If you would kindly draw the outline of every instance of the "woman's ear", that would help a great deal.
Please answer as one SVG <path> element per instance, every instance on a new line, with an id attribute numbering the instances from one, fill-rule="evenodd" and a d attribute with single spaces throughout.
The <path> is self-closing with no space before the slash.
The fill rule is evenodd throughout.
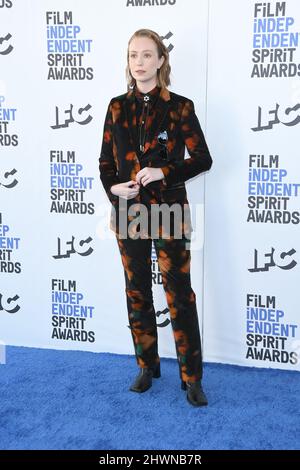
<path id="1" fill-rule="evenodd" d="M 159 68 L 163 65 L 165 58 L 163 55 L 159 60 Z"/>

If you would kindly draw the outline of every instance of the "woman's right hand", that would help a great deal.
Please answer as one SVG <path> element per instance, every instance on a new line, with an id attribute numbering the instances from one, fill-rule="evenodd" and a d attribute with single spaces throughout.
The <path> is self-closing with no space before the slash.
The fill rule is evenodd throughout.
<path id="1" fill-rule="evenodd" d="M 139 192 L 140 185 L 135 181 L 132 180 L 127 182 L 121 183 L 111 186 L 110 191 L 115 195 L 121 197 L 125 199 L 131 199 L 137 196 Z"/>

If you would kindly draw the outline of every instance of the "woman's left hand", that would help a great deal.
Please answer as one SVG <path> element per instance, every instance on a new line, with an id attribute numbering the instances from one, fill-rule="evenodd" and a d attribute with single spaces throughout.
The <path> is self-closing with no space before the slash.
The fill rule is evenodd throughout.
<path id="1" fill-rule="evenodd" d="M 162 170 L 160 168 L 146 167 L 145 167 L 137 173 L 136 177 L 136 181 L 140 184 L 144 186 L 145 186 L 149 183 L 154 181 L 161 180 L 164 178 L 164 174 Z"/>

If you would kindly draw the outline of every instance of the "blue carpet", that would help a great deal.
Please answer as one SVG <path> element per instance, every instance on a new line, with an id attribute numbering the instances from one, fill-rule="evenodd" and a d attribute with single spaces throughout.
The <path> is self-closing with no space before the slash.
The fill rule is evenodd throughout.
<path id="1" fill-rule="evenodd" d="M 299 417 L 300 401 L 300 377 L 298 372 L 268 369 L 250 368 L 217 364 L 205 364 L 203 385 L 209 399 L 209 407 L 193 408 L 186 400 L 186 393 L 180 389 L 177 362 L 173 359 L 162 359 L 162 377 L 154 380 L 153 387 L 143 394 L 129 393 L 128 388 L 137 373 L 135 358 L 131 356 L 73 351 L 64 351 L 15 347 L 7 347 L 7 365 L 0 365 L 0 449 L 121 449 L 167 449 L 181 450 L 228 449 L 299 449 L 300 429 Z"/>

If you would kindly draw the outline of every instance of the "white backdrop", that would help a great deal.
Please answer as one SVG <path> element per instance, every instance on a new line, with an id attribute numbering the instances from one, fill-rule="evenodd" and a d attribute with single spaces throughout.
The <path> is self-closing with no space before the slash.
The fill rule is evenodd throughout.
<path id="1" fill-rule="evenodd" d="M 280 2 L 281 8 L 275 12 L 276 2 L 270 2 L 270 10 L 263 12 L 254 0 L 162 0 L 158 2 L 115 0 L 105 4 L 96 0 L 0 0 L 0 223 L 0 340 L 5 344 L 51 348 L 134 353 L 128 325 L 123 272 L 114 234 L 108 228 L 110 205 L 99 180 L 98 162 L 105 112 L 110 99 L 126 91 L 125 71 L 127 42 L 135 30 L 144 27 L 158 31 L 169 48 L 172 69 L 170 89 L 193 100 L 214 161 L 212 170 L 188 182 L 187 187 L 196 232 L 192 247 L 192 286 L 196 293 L 199 317 L 202 328 L 205 360 L 254 366 L 298 369 L 299 340 L 296 283 L 299 279 L 299 226 L 296 213 L 288 223 L 248 221 L 249 169 L 256 169 L 259 162 L 287 171 L 281 182 L 288 183 L 293 195 L 286 201 L 280 199 L 279 186 L 268 217 L 277 212 L 278 219 L 299 210 L 298 188 L 300 167 L 296 143 L 298 109 L 285 112 L 299 103 L 299 75 L 292 76 L 299 64 L 299 46 L 295 44 L 281 65 L 295 63 L 294 67 L 287 67 L 287 77 L 252 77 L 253 54 L 261 54 L 258 36 L 254 40 L 253 25 L 261 18 L 272 19 L 266 26 L 278 28 L 270 35 L 282 41 L 295 40 L 300 23 L 300 7 L 295 0 Z M 155 260 L 153 256 L 154 294 L 161 357 L 175 357 L 175 349 L 166 302 Z M 61 37 L 54 56 L 54 42 L 49 38 L 54 26 Z M 251 130 L 259 125 L 259 106 L 261 110 L 261 128 L 274 119 L 271 129 Z M 288 47 L 284 41 L 281 45 L 263 49 L 282 51 Z M 67 173 L 59 182 L 54 170 Z M 251 204 L 257 203 L 257 195 L 252 187 Z M 258 324 L 253 321 L 253 314 L 264 320 Z M 57 68 L 47 62 L 60 59 Z M 67 57 L 70 66 L 61 66 Z M 269 155 L 279 155 L 271 163 Z M 247 305 L 251 316 L 247 325 Z M 256 157 L 265 154 L 265 161 Z M 284 18 L 294 18 L 286 24 Z"/>
<path id="2" fill-rule="evenodd" d="M 270 6 L 264 13 L 261 2 L 249 1 L 210 1 L 208 64 L 207 137 L 214 160 L 214 169 L 206 178 L 204 293 L 204 343 L 206 358 L 212 361 L 275 368 L 299 369 L 299 305 L 297 291 L 299 283 L 299 255 L 300 245 L 299 214 L 300 164 L 298 148 L 299 129 L 297 121 L 300 95 L 299 78 L 300 51 L 298 43 L 291 58 L 282 62 L 271 62 L 268 58 L 255 64 L 252 58 L 277 51 L 280 58 L 280 51 L 288 48 L 291 32 L 299 42 L 300 4 L 295 0 L 265 3 Z M 264 33 L 270 35 L 267 39 L 275 41 L 280 34 L 283 47 L 262 48 L 262 32 L 253 30 L 261 19 L 270 20 Z M 264 170 L 261 176 L 269 186 L 261 189 L 266 193 L 259 193 L 253 173 L 257 169 Z M 283 184 L 293 185 L 289 199 L 285 201 Z M 280 65 L 286 66 L 291 76 L 280 76 Z M 291 18 L 294 22 L 286 31 L 285 18 Z M 253 75 L 262 68 L 268 75 L 264 77 Z M 279 170 L 286 170 L 286 176 L 279 176 Z M 269 209 L 271 195 L 275 208 Z M 268 123 L 277 120 L 275 111 L 278 104 L 278 122 Z M 276 12 L 276 4 L 284 9 Z M 296 76 L 292 75 L 294 67 L 298 71 Z M 296 107 L 287 115 L 286 110 Z M 270 155 L 279 156 L 274 161 Z M 290 68 L 289 63 L 297 64 Z"/>

